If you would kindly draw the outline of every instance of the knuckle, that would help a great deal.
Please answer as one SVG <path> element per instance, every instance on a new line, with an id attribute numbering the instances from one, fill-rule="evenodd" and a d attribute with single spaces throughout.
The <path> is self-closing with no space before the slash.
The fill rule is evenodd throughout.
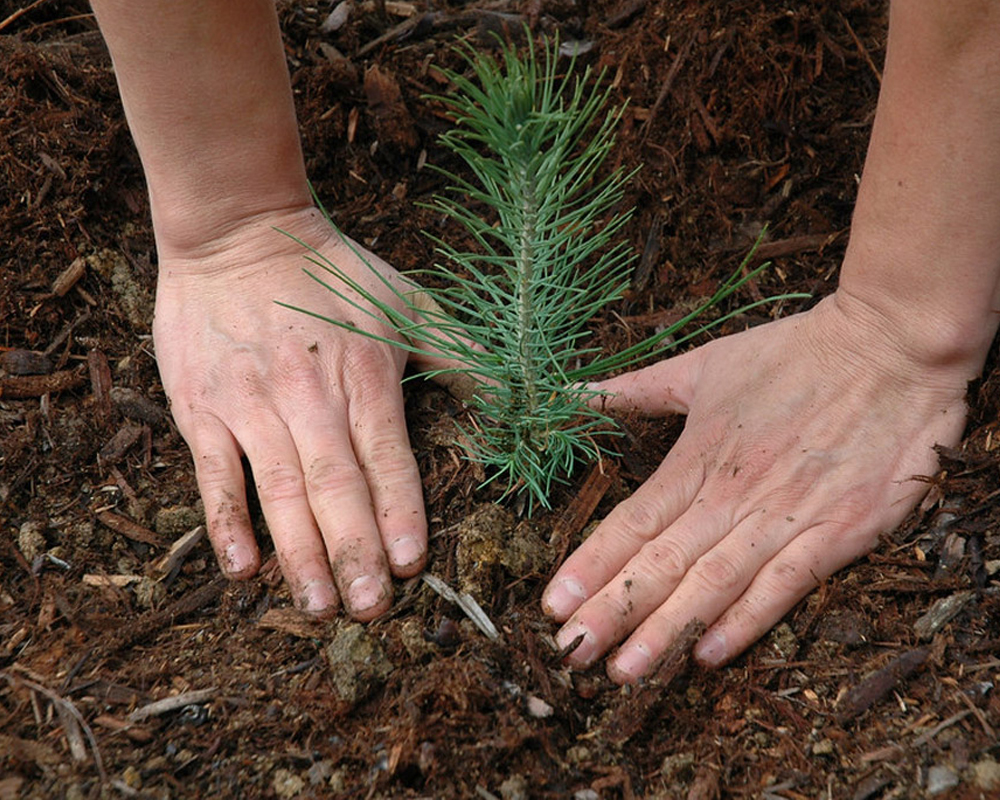
<path id="1" fill-rule="evenodd" d="M 651 574 L 661 581 L 677 583 L 685 576 L 691 565 L 691 560 L 678 543 L 670 540 L 662 541 L 654 540 L 646 544 L 641 548 L 637 562 L 637 567 Z"/>
<path id="2" fill-rule="evenodd" d="M 819 582 L 815 570 L 796 560 L 778 557 L 770 566 L 770 575 L 772 584 L 778 592 L 787 592 L 791 589 L 798 589 L 804 585 Z"/>
<path id="3" fill-rule="evenodd" d="M 233 477 L 231 473 L 230 460 L 220 453 L 212 451 L 198 454 L 195 460 L 196 474 L 203 491 L 211 490 L 232 482 Z"/>
<path id="4" fill-rule="evenodd" d="M 727 594 L 744 589 L 745 581 L 744 568 L 727 554 L 712 551 L 703 556 L 696 562 L 693 573 L 709 591 L 714 593 Z"/>
<path id="5" fill-rule="evenodd" d="M 305 486 L 309 494 L 328 494 L 339 495 L 351 490 L 356 490 L 362 479 L 358 467 L 337 456 L 319 456 L 310 462 L 305 475 Z"/>
<path id="6" fill-rule="evenodd" d="M 634 495 L 617 507 L 618 515 L 615 521 L 620 528 L 633 535 L 647 540 L 660 533 L 662 529 L 661 519 L 657 505 L 654 500 L 649 500 Z"/>
<path id="7" fill-rule="evenodd" d="M 284 462 L 274 462 L 256 471 L 256 483 L 258 491 L 262 497 L 272 502 L 280 502 L 299 498 L 303 496 L 305 491 L 303 477 L 300 471 L 291 464 Z"/>

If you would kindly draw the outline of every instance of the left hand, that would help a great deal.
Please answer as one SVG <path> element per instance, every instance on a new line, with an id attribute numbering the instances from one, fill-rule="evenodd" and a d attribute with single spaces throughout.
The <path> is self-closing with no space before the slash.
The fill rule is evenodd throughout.
<path id="1" fill-rule="evenodd" d="M 602 383 L 610 407 L 634 408 L 651 415 L 688 413 L 685 430 L 654 475 L 610 514 L 556 573 L 543 598 L 543 608 L 564 625 L 556 637 L 563 648 L 582 633 L 585 639 L 567 659 L 572 666 L 586 667 L 627 636 L 608 664 L 608 674 L 617 682 L 633 682 L 647 673 L 688 622 L 696 618 L 710 626 L 694 650 L 696 658 L 712 667 L 732 659 L 773 626 L 795 603 L 834 572 L 874 547 L 880 533 L 898 525 L 925 493 L 928 485 L 917 478 L 937 471 L 934 444 L 956 444 L 964 427 L 967 366 L 921 364 L 876 311 L 841 291 L 807 312 L 718 340 L 690 352 Z"/>

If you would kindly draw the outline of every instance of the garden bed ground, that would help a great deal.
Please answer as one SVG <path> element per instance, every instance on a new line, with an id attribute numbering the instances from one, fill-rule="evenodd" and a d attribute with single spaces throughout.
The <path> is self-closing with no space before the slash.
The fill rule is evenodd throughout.
<path id="1" fill-rule="evenodd" d="M 472 582 L 502 638 L 492 643 L 417 579 L 399 586 L 393 611 L 369 626 L 308 621 L 295 613 L 272 562 L 251 582 L 225 583 L 204 541 L 162 582 L 150 578 L 171 540 L 197 526 L 201 515 L 189 454 L 169 418 L 149 335 L 156 260 L 142 176 L 121 112 L 109 61 L 86 2 L 0 2 L 0 553 L 0 798 L 166 797 L 691 798 L 1000 797 L 1000 666 L 998 377 L 994 352 L 983 380 L 970 388 L 971 419 L 962 447 L 944 454 L 927 502 L 870 556 L 829 580 L 743 657 L 717 673 L 678 662 L 669 685 L 627 690 L 611 685 L 600 668 L 572 674 L 556 658 L 538 598 L 562 551 L 655 468 L 683 423 L 630 420 L 602 480 L 581 472 L 554 498 L 555 509 L 528 522 L 488 504 L 494 499 L 451 442 L 463 408 L 439 388 L 410 384 L 408 410 L 431 522 L 431 571 L 453 585 Z M 626 232 L 639 253 L 628 298 L 602 319 L 600 345 L 616 349 L 704 298 L 737 263 L 765 222 L 773 268 L 746 289 L 742 301 L 779 290 L 825 295 L 834 287 L 877 94 L 886 33 L 883 4 L 849 0 L 825 3 L 683 0 L 495 0 L 449 5 L 387 0 L 357 2 L 341 26 L 324 25 L 334 4 L 284 0 L 279 5 L 310 175 L 342 226 L 400 269 L 424 266 L 433 255 L 423 229 L 441 233 L 441 219 L 417 205 L 442 185 L 424 161 L 449 164 L 434 138 L 449 123 L 425 94 L 445 90 L 432 65 L 459 66 L 448 49 L 457 35 L 486 45 L 489 32 L 522 24 L 580 42 L 584 62 L 608 68 L 616 100 L 630 99 L 613 159 L 628 169 L 643 164 L 627 197 L 639 209 Z M 731 321 L 731 331 L 802 307 L 790 304 Z M 147 705 L 173 695 L 183 698 L 169 711 Z M 592 514 L 578 498 L 601 498 Z"/>

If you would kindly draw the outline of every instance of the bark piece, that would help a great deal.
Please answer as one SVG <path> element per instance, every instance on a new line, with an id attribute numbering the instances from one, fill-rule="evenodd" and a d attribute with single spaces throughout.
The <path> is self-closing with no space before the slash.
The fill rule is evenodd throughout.
<path id="1" fill-rule="evenodd" d="M 419 142 L 416 130 L 411 116 L 405 105 L 400 88 L 394 76 L 381 70 L 377 65 L 373 65 L 365 72 L 364 87 L 373 124 L 380 144 L 389 146 L 404 153 L 415 148 Z"/>
<path id="2" fill-rule="evenodd" d="M 841 701 L 839 715 L 842 722 L 856 717 L 874 705 L 887 695 L 894 687 L 918 669 L 928 659 L 930 652 L 930 648 L 920 648 L 904 652 L 896 657 L 886 666 L 871 675 L 846 693 Z"/>
<path id="3" fill-rule="evenodd" d="M 48 375 L 0 376 L 0 399 L 24 399 L 40 397 L 46 394 L 60 392 L 80 386 L 85 380 L 84 372 L 79 368 L 68 370 L 61 370 Z"/>
<path id="4" fill-rule="evenodd" d="M 22 349 L 14 349 L 0 353 L 0 369 L 12 376 L 46 375 L 52 372 L 53 366 L 52 361 L 43 353 Z"/>
<path id="5" fill-rule="evenodd" d="M 937 600 L 925 614 L 914 623 L 914 631 L 921 640 L 929 640 L 938 631 L 961 611 L 975 595 L 975 591 L 968 590 L 955 593 L 947 597 Z"/>
<path id="6" fill-rule="evenodd" d="M 53 294 L 58 297 L 64 297 L 82 277 L 85 273 L 87 268 L 87 261 L 82 257 L 78 257 L 65 269 L 61 273 L 53 282 L 51 289 Z"/>
<path id="7" fill-rule="evenodd" d="M 692 649 L 707 628 L 701 620 L 694 619 L 686 625 L 674 643 L 670 646 L 650 672 L 650 677 L 626 694 L 620 695 L 619 700 L 611 709 L 602 726 L 608 741 L 619 745 L 623 744 L 645 726 L 648 720 L 661 708 L 670 701 L 665 689 L 688 665 Z"/>

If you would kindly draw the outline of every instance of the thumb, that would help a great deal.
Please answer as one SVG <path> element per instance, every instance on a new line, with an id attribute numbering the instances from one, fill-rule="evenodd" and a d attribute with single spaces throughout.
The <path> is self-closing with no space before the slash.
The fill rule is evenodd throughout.
<path id="1" fill-rule="evenodd" d="M 431 344 L 417 341 L 419 351 L 410 353 L 409 362 L 422 372 L 439 372 L 432 377 L 434 381 L 445 388 L 456 398 L 466 404 L 470 404 L 476 391 L 482 385 L 467 373 L 450 371 L 464 365 L 435 349 Z M 406 294 L 409 304 L 422 319 L 440 321 L 444 324 L 452 319 L 428 291 L 418 287 Z M 462 336 L 462 339 L 470 349 L 481 350 L 483 349 Z M 446 338 L 450 338 L 452 334 L 441 334 Z"/>
<path id="2" fill-rule="evenodd" d="M 695 391 L 695 379 L 700 369 L 702 357 L 700 347 L 687 353 L 663 360 L 647 367 L 622 374 L 604 381 L 592 383 L 591 388 L 607 395 L 595 399 L 593 403 L 600 403 L 602 408 L 636 411 L 645 415 L 655 417 L 676 413 L 687 414 Z"/>

